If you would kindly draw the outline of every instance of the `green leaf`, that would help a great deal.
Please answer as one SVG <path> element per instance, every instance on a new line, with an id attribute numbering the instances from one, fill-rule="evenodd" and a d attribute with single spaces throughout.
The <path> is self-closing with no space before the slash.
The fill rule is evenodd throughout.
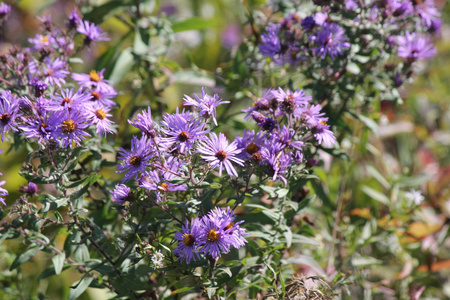
<path id="1" fill-rule="evenodd" d="M 388 197 L 382 193 L 371 188 L 367 186 L 362 186 L 361 188 L 364 193 L 368 195 L 368 196 L 381 203 L 387 205 L 389 205 L 389 201 L 390 202 Z"/>
<path id="2" fill-rule="evenodd" d="M 208 287 L 210 288 L 206 288 L 209 300 L 210 299 L 212 299 L 216 292 L 217 288 L 215 287 Z"/>
<path id="3" fill-rule="evenodd" d="M 172 291 L 170 294 L 171 295 L 173 295 L 188 291 L 192 290 L 192 287 L 188 286 Z"/>
<path id="4" fill-rule="evenodd" d="M 97 24 L 101 23 L 107 16 L 113 14 L 116 10 L 122 6 L 129 6 L 132 2 L 124 0 L 110 0 L 104 4 L 99 6 L 94 7 L 90 12 L 83 14 L 83 18 Z"/>
<path id="5" fill-rule="evenodd" d="M 56 275 L 60 274 L 64 266 L 65 258 L 66 258 L 65 253 L 63 250 L 62 252 L 56 255 L 52 258 L 53 266 L 54 264 L 55 273 Z"/>
<path id="6" fill-rule="evenodd" d="M 350 73 L 356 75 L 360 73 L 360 69 L 357 64 L 353 63 L 348 63 L 346 67 L 346 70 Z"/>
<path id="7" fill-rule="evenodd" d="M 364 256 L 360 256 L 358 257 L 353 257 L 351 261 L 352 261 L 352 265 L 356 267 L 379 264 L 381 264 L 381 261 L 372 257 Z"/>
<path id="8" fill-rule="evenodd" d="M 71 286 L 71 289 L 69 293 L 68 300 L 76 300 L 89 286 L 93 279 L 92 277 L 84 276 L 84 277 L 79 280 L 80 281 L 75 282 L 73 286 Z"/>
<path id="9" fill-rule="evenodd" d="M 217 26 L 217 24 L 215 20 L 210 19 L 206 19 L 198 17 L 194 17 L 189 19 L 172 24 L 172 30 L 175 32 L 179 32 L 193 30 L 200 30 L 208 28 Z"/>
<path id="10" fill-rule="evenodd" d="M 179 71 L 174 73 L 173 76 L 174 81 L 178 83 L 182 83 L 187 84 L 200 86 L 213 87 L 215 86 L 215 80 L 214 76 L 196 71 L 192 70 L 182 70 L 184 71 Z"/>
<path id="11" fill-rule="evenodd" d="M 121 52 L 115 63 L 113 70 L 108 78 L 114 83 L 112 84 L 117 85 L 123 78 L 132 68 L 134 64 L 134 57 L 132 53 L 132 48 L 130 47 Z"/>
<path id="12" fill-rule="evenodd" d="M 215 182 L 211 184 L 210 187 L 214 189 L 219 189 L 223 186 L 219 183 Z"/>
<path id="13" fill-rule="evenodd" d="M 29 260 L 38 252 L 39 252 L 40 248 L 38 245 L 32 244 L 23 252 L 16 257 L 12 264 L 10 268 L 10 271 L 14 270 L 22 264 Z"/>

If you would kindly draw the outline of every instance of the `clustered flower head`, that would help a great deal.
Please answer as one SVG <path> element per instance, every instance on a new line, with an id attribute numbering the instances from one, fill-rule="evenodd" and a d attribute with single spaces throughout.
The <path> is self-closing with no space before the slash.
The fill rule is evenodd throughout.
<path id="1" fill-rule="evenodd" d="M 111 100 L 118 94 L 108 81 L 103 78 L 104 69 L 99 71 L 93 70 L 88 74 L 70 73 L 68 59 L 73 53 L 75 47 L 74 34 L 85 35 L 91 42 L 104 40 L 106 34 L 101 32 L 100 36 L 87 36 L 94 31 L 99 33 L 100 29 L 86 21 L 83 23 L 75 10 L 70 16 L 67 22 L 67 30 L 55 29 L 50 17 L 41 19 L 44 29 L 33 38 L 29 39 L 31 46 L 19 52 L 13 48 L 5 57 L 6 63 L 0 66 L 0 71 L 7 70 L 3 74 L 15 74 L 3 79 L 7 82 L 6 88 L 16 87 L 20 91 L 18 95 L 0 89 L 0 126 L 1 140 L 4 141 L 6 135 L 10 130 L 18 132 L 27 139 L 36 139 L 42 147 L 51 144 L 56 144 L 63 148 L 67 148 L 78 145 L 91 136 L 91 128 L 95 128 L 95 132 L 100 136 L 115 132 L 114 122 L 109 119 L 112 115 L 108 112 L 117 105 Z M 78 83 L 79 87 L 66 88 L 71 76 Z M 90 28 L 89 32 L 80 29 L 76 33 L 73 29 L 75 25 L 82 26 Z"/>
<path id="2" fill-rule="evenodd" d="M 240 227 L 241 221 L 235 222 L 235 217 L 231 209 L 228 206 L 227 209 L 217 207 L 206 215 L 200 218 L 193 218 L 190 223 L 186 220 L 186 222 L 182 227 L 182 231 L 175 232 L 175 239 L 178 240 L 178 245 L 174 251 L 181 261 L 186 261 L 187 265 L 192 261 L 196 261 L 200 259 L 201 254 L 206 256 L 210 256 L 215 259 L 226 253 L 230 252 L 231 247 L 238 248 L 244 246 L 247 242 L 244 237 L 246 234 L 245 229 Z"/>

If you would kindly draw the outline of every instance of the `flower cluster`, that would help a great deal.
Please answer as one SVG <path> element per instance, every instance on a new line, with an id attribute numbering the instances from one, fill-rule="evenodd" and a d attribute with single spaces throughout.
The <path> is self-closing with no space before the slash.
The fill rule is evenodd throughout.
<path id="1" fill-rule="evenodd" d="M 302 20 L 295 14 L 291 14 L 281 20 L 278 24 L 270 23 L 266 28 L 266 32 L 261 37 L 262 43 L 258 46 L 262 54 L 271 58 L 279 65 L 283 65 L 287 63 L 293 65 L 297 65 L 300 61 L 304 60 L 308 57 L 315 56 L 324 59 L 329 56 L 333 59 L 339 55 L 343 55 L 345 49 L 350 47 L 345 31 L 342 27 L 335 23 L 327 22 L 322 19 L 319 22 L 319 18 L 307 17 Z"/>
<path id="2" fill-rule="evenodd" d="M 434 55 L 435 51 L 429 39 L 421 34 L 439 32 L 441 24 L 440 15 L 432 0 L 420 1 L 397 0 L 375 1 L 371 3 L 348 0 L 340 2 L 314 1 L 320 11 L 301 18 L 295 13 L 291 13 L 276 23 L 269 23 L 261 37 L 259 48 L 261 54 L 270 58 L 278 65 L 290 64 L 295 65 L 309 57 L 324 59 L 328 56 L 333 60 L 339 56 L 351 56 L 350 51 L 345 51 L 351 48 L 349 35 L 352 41 L 356 41 L 362 37 L 364 44 L 358 46 L 367 47 L 367 43 L 364 39 L 368 32 L 376 36 L 383 35 L 377 48 L 390 52 L 389 47 L 393 46 L 398 49 L 398 55 L 410 63 L 419 59 L 428 58 Z M 387 43 L 384 48 L 381 43 Z"/>
<path id="3" fill-rule="evenodd" d="M 99 72 L 94 70 L 87 74 L 69 73 L 69 57 L 73 55 L 75 47 L 74 36 L 79 33 L 91 42 L 105 39 L 104 33 L 96 26 L 87 22 L 83 23 L 75 10 L 69 17 L 66 29 L 57 29 L 53 24 L 50 17 L 42 19 L 44 30 L 29 40 L 31 47 L 23 49 L 20 53 L 13 47 L 8 55 L 2 56 L 5 63 L 0 66 L 0 71 L 6 75 L 2 82 L 8 90 L 0 91 L 0 130 L 2 142 L 6 134 L 11 130 L 18 132 L 27 139 L 35 139 L 42 145 L 50 143 L 59 145 L 63 147 L 70 147 L 74 144 L 78 145 L 88 137 L 92 135 L 89 128 L 93 127 L 98 135 L 104 135 L 114 132 L 113 123 L 110 119 L 109 112 L 116 104 L 111 100 L 118 94 L 108 81 L 103 78 L 103 69 Z M 69 75 L 79 84 L 79 88 L 65 88 Z M 13 87 L 18 93 L 13 95 L 10 91 Z M 97 36 L 92 35 L 92 31 L 100 32 Z M 86 32 L 85 27 L 93 28 Z"/>
<path id="4" fill-rule="evenodd" d="M 174 251 L 181 261 L 185 261 L 188 264 L 199 259 L 201 254 L 210 256 L 215 259 L 229 252 L 232 246 L 238 248 L 244 246 L 247 242 L 244 237 L 246 234 L 245 230 L 239 226 L 243 221 L 234 222 L 235 216 L 230 208 L 225 209 L 217 207 L 206 215 L 200 218 L 193 218 L 190 223 L 186 219 L 186 223 L 182 227 L 182 231 L 175 232 L 175 239 L 178 240 L 178 245 Z"/>

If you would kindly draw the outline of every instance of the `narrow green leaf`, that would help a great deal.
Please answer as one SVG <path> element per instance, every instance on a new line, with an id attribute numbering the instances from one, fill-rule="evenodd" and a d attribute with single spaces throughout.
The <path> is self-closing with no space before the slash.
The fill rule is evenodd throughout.
<path id="1" fill-rule="evenodd" d="M 121 52 L 121 53 L 117 59 L 112 72 L 109 78 L 113 83 L 115 85 L 117 85 L 128 72 L 129 71 L 130 71 L 134 64 L 134 57 L 132 54 L 132 48 L 130 47 Z"/>
<path id="2" fill-rule="evenodd" d="M 15 260 L 13 262 L 10 268 L 11 271 L 15 269 L 21 265 L 22 264 L 29 260 L 38 252 L 39 252 L 40 248 L 39 246 L 32 244 L 23 252 L 17 256 Z"/>
<path id="3" fill-rule="evenodd" d="M 93 279 L 92 277 L 84 276 L 84 277 L 79 280 L 80 281 L 75 282 L 73 286 L 71 286 L 71 291 L 70 289 L 68 300 L 76 300 L 89 286 Z"/>
<path id="4" fill-rule="evenodd" d="M 63 250 L 62 252 L 56 255 L 52 258 L 53 266 L 54 264 L 55 273 L 56 275 L 60 274 L 64 266 L 65 258 L 66 258 L 65 253 Z"/>
<path id="5" fill-rule="evenodd" d="M 371 188 L 367 186 L 362 186 L 362 191 L 370 197 L 379 202 L 386 205 L 389 205 L 389 200 L 387 196 L 382 193 Z"/>

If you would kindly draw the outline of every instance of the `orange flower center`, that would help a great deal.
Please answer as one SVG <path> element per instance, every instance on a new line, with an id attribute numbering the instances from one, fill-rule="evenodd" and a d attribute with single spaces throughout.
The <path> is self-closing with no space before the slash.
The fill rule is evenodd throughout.
<path id="1" fill-rule="evenodd" d="M 255 144 L 253 142 L 249 144 L 246 148 L 246 152 L 251 155 L 255 153 L 259 150 L 259 147 Z"/>
<path id="2" fill-rule="evenodd" d="M 166 183 L 162 183 L 159 187 L 158 185 L 158 190 L 162 192 L 167 192 L 168 190 L 168 184 Z"/>
<path id="3" fill-rule="evenodd" d="M 216 151 L 215 157 L 220 161 L 224 161 L 226 159 L 227 155 L 225 152 L 226 151 L 221 150 L 217 152 Z"/>
<path id="4" fill-rule="evenodd" d="M 64 105 L 64 103 L 70 103 L 68 104 L 72 103 L 72 99 L 70 98 L 66 98 L 68 97 L 64 98 L 61 104 Z"/>
<path id="5" fill-rule="evenodd" d="M 100 94 L 97 92 L 92 92 L 91 95 L 92 96 L 91 100 L 99 100 L 100 98 Z"/>
<path id="6" fill-rule="evenodd" d="M 179 137 L 178 135 L 180 141 L 183 142 L 187 141 L 189 139 L 189 135 L 186 131 L 182 131 L 179 135 Z"/>
<path id="7" fill-rule="evenodd" d="M 4 124 L 7 124 L 9 121 L 11 117 L 10 116 L 8 113 L 3 113 L 5 114 L 0 115 L 0 122 Z"/>
<path id="8" fill-rule="evenodd" d="M 136 167 L 140 165 L 141 159 L 141 157 L 139 156 L 133 156 L 129 159 L 129 163 L 134 166 Z"/>
<path id="9" fill-rule="evenodd" d="M 106 116 L 105 112 L 101 109 L 99 109 L 95 111 L 95 115 L 96 115 L 98 119 L 103 120 Z"/>

